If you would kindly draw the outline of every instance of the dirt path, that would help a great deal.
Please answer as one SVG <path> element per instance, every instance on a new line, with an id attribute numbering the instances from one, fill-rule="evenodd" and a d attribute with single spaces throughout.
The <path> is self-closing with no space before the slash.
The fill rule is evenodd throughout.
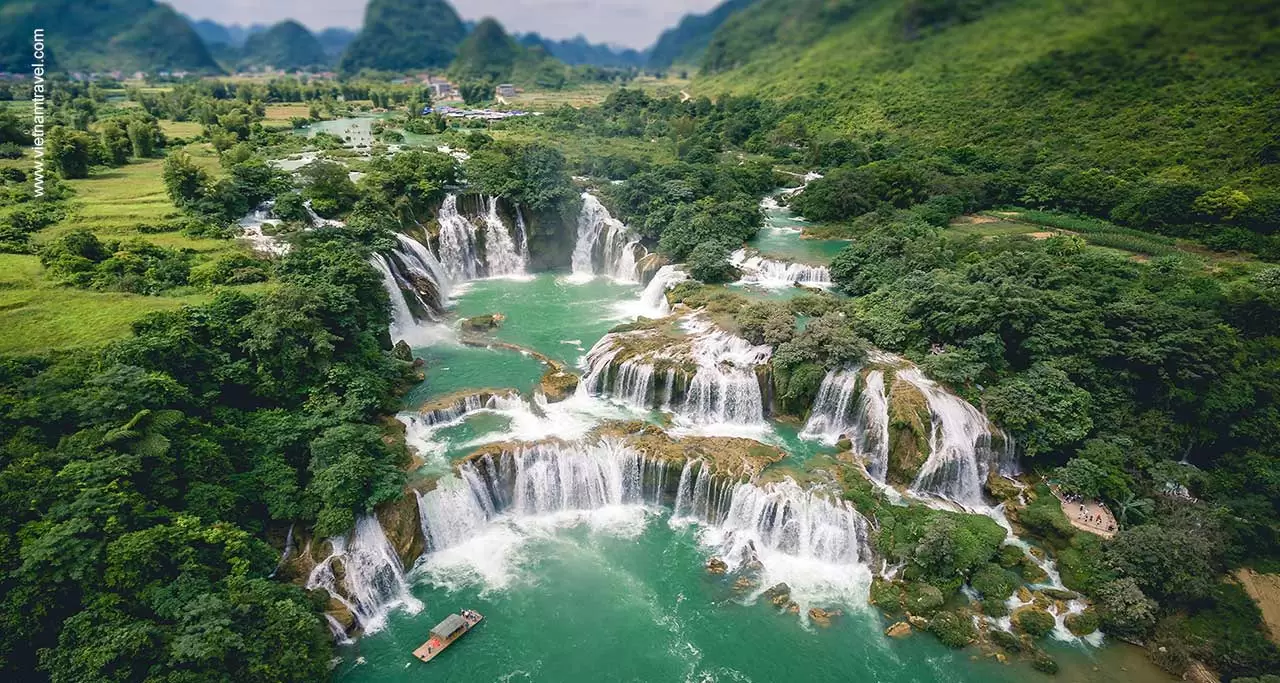
<path id="1" fill-rule="evenodd" d="M 1074 527 L 1109 539 L 1113 537 L 1118 526 L 1114 516 L 1106 506 L 1097 500 L 1071 502 L 1064 500 L 1056 488 L 1051 487 L 1055 496 L 1058 497 L 1064 514 Z"/>
<path id="2" fill-rule="evenodd" d="M 1250 569 L 1244 568 L 1237 571 L 1235 576 L 1241 583 L 1246 591 L 1258 605 L 1262 613 L 1264 622 L 1274 643 L 1280 644 L 1280 574 L 1259 574 Z"/>

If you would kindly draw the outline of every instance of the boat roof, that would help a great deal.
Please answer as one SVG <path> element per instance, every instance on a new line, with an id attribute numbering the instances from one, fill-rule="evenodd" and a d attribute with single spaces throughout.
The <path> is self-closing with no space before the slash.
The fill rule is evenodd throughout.
<path id="1" fill-rule="evenodd" d="M 431 633 L 439 637 L 447 637 L 459 629 L 468 626 L 468 622 L 461 616 L 457 614 L 451 614 L 433 628 L 431 629 Z"/>

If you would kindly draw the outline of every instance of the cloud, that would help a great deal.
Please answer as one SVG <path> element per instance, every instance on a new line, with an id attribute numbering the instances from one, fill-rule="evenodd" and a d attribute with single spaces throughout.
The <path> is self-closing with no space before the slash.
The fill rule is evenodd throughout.
<path id="1" fill-rule="evenodd" d="M 511 32 L 537 32 L 549 38 L 568 38 L 581 34 L 594 42 L 614 43 L 639 48 L 649 46 L 663 30 L 675 25 L 684 14 L 706 12 L 724 0 L 451 0 L 463 19 L 477 19 L 487 16 L 495 17 Z M 198 19 L 209 18 L 224 24 L 270 24 L 292 17 L 315 31 L 332 25 L 356 28 L 362 23 L 365 1 L 361 0 L 229 0 L 213 3 L 203 0 L 167 0 L 179 11 Z"/>

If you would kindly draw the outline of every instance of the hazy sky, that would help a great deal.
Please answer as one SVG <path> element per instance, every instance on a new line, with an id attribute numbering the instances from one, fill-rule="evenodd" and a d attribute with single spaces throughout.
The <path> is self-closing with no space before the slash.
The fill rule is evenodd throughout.
<path id="1" fill-rule="evenodd" d="M 640 48 L 649 46 L 663 29 L 675 25 L 685 13 L 707 11 L 724 0 L 450 0 L 463 19 L 477 19 L 487 16 L 494 16 L 511 32 L 538 32 L 547 37 L 566 38 L 584 33 L 591 41 L 614 43 Z M 197 19 L 209 18 L 224 24 L 273 23 L 290 17 L 314 30 L 332 26 L 358 27 L 362 21 L 366 0 L 222 0 L 214 4 L 207 0 L 167 0 L 177 10 Z"/>

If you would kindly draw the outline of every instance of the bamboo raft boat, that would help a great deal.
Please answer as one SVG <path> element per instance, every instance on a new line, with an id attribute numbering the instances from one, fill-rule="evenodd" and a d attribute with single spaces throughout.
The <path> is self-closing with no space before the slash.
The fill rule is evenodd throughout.
<path id="1" fill-rule="evenodd" d="M 484 617 L 479 613 L 472 610 L 463 610 L 459 613 L 451 614 L 430 630 L 428 640 L 412 652 L 417 659 L 427 663 L 449 646 L 481 621 Z"/>

